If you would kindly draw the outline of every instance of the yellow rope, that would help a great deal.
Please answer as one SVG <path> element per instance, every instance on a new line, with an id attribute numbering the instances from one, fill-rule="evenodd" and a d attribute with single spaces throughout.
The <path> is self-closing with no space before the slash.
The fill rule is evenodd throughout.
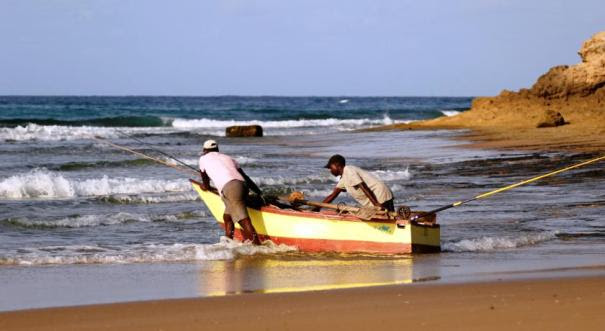
<path id="1" fill-rule="evenodd" d="M 574 165 L 561 169 L 542 175 L 531 178 L 508 186 L 504 187 L 485 193 L 479 195 L 472 199 L 479 199 L 488 197 L 497 193 L 512 189 L 516 187 L 530 183 L 541 179 L 561 173 L 566 171 L 584 166 L 593 163 L 603 160 L 605 160 L 605 155 L 597 158 L 593 159 Z M 453 204 L 455 207 L 463 203 L 463 201 L 460 201 Z"/>

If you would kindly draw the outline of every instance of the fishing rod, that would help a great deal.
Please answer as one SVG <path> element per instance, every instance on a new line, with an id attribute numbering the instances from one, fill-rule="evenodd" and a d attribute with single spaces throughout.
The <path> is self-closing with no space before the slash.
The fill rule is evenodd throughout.
<path id="1" fill-rule="evenodd" d="M 150 148 L 151 150 L 161 154 L 176 161 L 177 162 L 197 172 L 197 169 L 171 155 L 160 150 L 156 148 L 152 145 L 151 144 L 139 139 L 120 130 L 116 128 L 115 131 L 116 131 L 125 136 L 140 143 L 144 144 L 151 147 Z"/>
<path id="2" fill-rule="evenodd" d="M 190 175 L 195 174 L 193 175 L 198 176 L 201 174 L 197 170 L 191 167 L 188 167 L 192 170 L 185 168 L 181 167 L 167 162 L 163 160 L 149 156 L 145 154 L 131 149 L 120 145 L 115 144 L 107 140 L 100 137 L 93 136 L 90 138 L 99 142 L 106 144 L 118 149 L 122 150 L 153 161 L 172 168 L 182 172 L 184 172 Z"/>
<path id="3" fill-rule="evenodd" d="M 495 194 L 509 190 L 523 185 L 537 181 L 541 179 L 559 174 L 564 172 L 570 170 L 603 160 L 605 160 L 605 155 L 600 157 L 596 158 L 564 168 L 545 174 L 541 175 L 525 180 L 518 182 L 514 184 L 491 191 L 481 194 L 469 199 L 455 202 L 451 204 L 437 208 L 433 210 L 415 216 L 410 220 L 415 221 L 437 213 L 441 211 L 456 207 L 473 201 L 489 197 Z"/>

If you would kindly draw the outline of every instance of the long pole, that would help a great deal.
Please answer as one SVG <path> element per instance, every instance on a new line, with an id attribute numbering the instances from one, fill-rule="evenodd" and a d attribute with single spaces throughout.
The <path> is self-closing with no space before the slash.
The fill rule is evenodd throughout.
<path id="1" fill-rule="evenodd" d="M 98 137 L 93 136 L 91 138 L 101 143 L 107 144 L 113 147 L 130 153 L 150 160 L 175 169 L 179 171 L 187 173 L 188 175 L 192 175 L 199 176 L 200 174 L 192 168 L 190 169 L 181 167 L 167 162 L 147 155 L 143 153 L 136 151 L 126 147 L 115 144 L 105 139 Z"/>
<path id="2" fill-rule="evenodd" d="M 137 138 L 122 131 L 118 129 L 115 129 L 116 131 L 125 136 L 140 143 L 150 146 L 150 149 L 167 157 L 172 159 L 186 167 L 191 169 L 195 171 L 198 171 L 195 168 L 171 155 L 156 148 L 150 144 Z"/>
<path id="3" fill-rule="evenodd" d="M 411 220 L 417 220 L 439 212 L 445 210 L 455 207 L 480 199 L 486 198 L 498 193 L 502 192 L 527 184 L 537 181 L 544 178 L 552 176 L 577 168 L 603 160 L 605 160 L 605 155 L 597 158 L 593 159 L 561 169 L 545 174 L 541 175 L 525 180 L 518 182 L 514 184 L 491 191 L 481 194 L 469 199 L 455 202 L 451 204 L 437 208 L 433 210 L 414 216 Z"/>

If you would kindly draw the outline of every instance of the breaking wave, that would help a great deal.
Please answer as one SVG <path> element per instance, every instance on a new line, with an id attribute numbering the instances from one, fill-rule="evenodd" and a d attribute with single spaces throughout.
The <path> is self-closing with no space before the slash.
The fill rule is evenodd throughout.
<path id="1" fill-rule="evenodd" d="M 449 117 L 457 115 L 461 113 L 460 111 L 452 110 L 443 110 L 440 112 L 444 115 Z"/>
<path id="2" fill-rule="evenodd" d="M 316 128 L 340 130 L 348 130 L 378 125 L 387 125 L 401 122 L 406 123 L 411 121 L 396 121 L 385 115 L 382 119 L 338 119 L 334 118 L 322 119 L 306 119 L 271 121 L 263 121 L 255 120 L 251 121 L 217 120 L 205 118 L 197 119 L 184 119 L 154 118 L 148 122 L 137 122 L 137 125 L 126 125 L 129 118 L 122 118 L 127 122 L 121 122 L 117 119 L 114 123 L 107 119 L 100 119 L 85 121 L 72 121 L 44 120 L 30 121 L 18 119 L 12 121 L 8 127 L 0 125 L 0 141 L 59 141 L 89 139 L 93 136 L 100 136 L 106 138 L 119 138 L 120 134 L 114 127 L 128 127 L 127 132 L 132 133 L 142 132 L 146 133 L 161 134 L 171 133 L 195 129 L 196 133 L 217 136 L 224 136 L 226 127 L 234 125 L 260 125 L 269 130 L 268 135 L 284 135 L 291 134 L 293 129 L 304 129 L 295 132 L 302 134 L 318 133 L 308 129 Z M 108 121 L 107 125 L 102 125 L 104 120 Z"/>
<path id="3" fill-rule="evenodd" d="M 49 118 L 26 118 L 0 119 L 0 126 L 10 127 L 25 126 L 29 124 L 33 124 L 49 126 L 86 126 L 109 127 L 157 127 L 166 126 L 171 124 L 162 118 L 154 116 L 118 116 L 116 117 L 107 117 L 84 119 L 64 120 Z"/>
<path id="4" fill-rule="evenodd" d="M 409 168 L 404 169 L 406 170 L 382 170 L 372 171 L 371 173 L 376 176 L 380 179 L 384 181 L 407 180 L 409 180 L 412 176 L 409 170 Z"/>
<path id="5" fill-rule="evenodd" d="M 53 246 L 34 248 L 21 248 L 18 252 L 0 255 L 0 265 L 32 265 L 55 264 L 61 265 L 72 264 L 116 264 L 162 262 L 176 262 L 218 260 L 232 260 L 240 256 L 283 253 L 296 251 L 296 248 L 282 244 L 277 245 L 270 241 L 266 241 L 260 246 L 256 246 L 250 243 L 243 243 L 222 237 L 219 243 L 213 244 L 178 243 L 170 245 L 166 244 L 141 244 L 118 248 L 98 245 L 89 245 Z"/>
<path id="6" fill-rule="evenodd" d="M 194 192 L 176 193 L 166 192 L 160 195 L 144 194 L 126 195 L 119 194 L 100 197 L 99 199 L 104 202 L 116 204 L 144 204 L 167 203 L 194 201 L 199 201 L 200 199 L 199 195 Z"/>
<path id="7" fill-rule="evenodd" d="M 172 120 L 171 125 L 176 128 L 224 128 L 235 125 L 260 125 L 264 128 L 291 128 L 314 127 L 329 127 L 352 128 L 375 125 L 386 125 L 404 121 L 398 121 L 392 120 L 389 116 L 385 115 L 382 119 L 371 119 L 367 118 L 359 119 L 339 119 L 335 118 L 319 119 L 302 119 L 294 120 L 264 121 L 257 120 L 247 121 L 225 120 L 217 120 L 205 118 L 199 119 L 183 119 L 179 118 Z"/>
<path id="8" fill-rule="evenodd" d="M 529 246 L 554 239 L 557 237 L 557 232 L 553 231 L 544 232 L 522 235 L 515 237 L 484 237 L 473 239 L 466 239 L 454 242 L 444 243 L 443 248 L 444 251 L 455 252 L 468 252 L 487 251 L 516 248 L 525 246 Z"/>
<path id="9" fill-rule="evenodd" d="M 19 126 L 12 128 L 4 127 L 0 128 L 0 141 L 27 141 L 31 140 L 50 141 L 57 141 L 83 139 L 90 139 L 93 135 L 109 138 L 117 138 L 118 136 L 114 129 L 97 127 L 89 127 L 85 126 L 77 127 L 50 125 L 50 126 L 45 125 L 31 124 L 31 123 L 24 126 Z"/>
<path id="10" fill-rule="evenodd" d="M 302 177 L 287 177 L 283 176 L 271 177 L 254 177 L 253 180 L 260 185 L 286 185 L 309 184 L 338 183 L 338 178 L 325 173 L 320 175 L 313 175 Z M 383 181 L 409 180 L 412 176 L 408 168 L 404 170 L 383 170 L 369 171 Z"/>
<path id="11" fill-rule="evenodd" d="M 27 173 L 11 176 L 0 181 L 0 198 L 9 199 L 54 198 L 68 198 L 90 196 L 102 196 L 118 194 L 133 194 L 149 192 L 180 192 L 192 190 L 189 183 L 186 179 L 168 180 L 138 179 L 125 177 L 121 178 L 110 178 L 106 176 L 95 179 L 73 179 L 67 178 L 56 172 L 49 171 L 45 169 L 35 169 Z"/>
<path id="12" fill-rule="evenodd" d="M 187 219 L 198 218 L 208 216 L 202 211 L 194 211 L 192 212 L 187 212 L 171 215 L 141 215 L 122 212 L 116 214 L 98 215 L 87 215 L 66 217 L 57 219 L 41 219 L 19 218 L 12 218 L 1 221 L 1 222 L 20 227 L 31 228 L 77 228 L 86 227 L 105 226 L 128 223 L 135 222 L 181 222 Z"/>

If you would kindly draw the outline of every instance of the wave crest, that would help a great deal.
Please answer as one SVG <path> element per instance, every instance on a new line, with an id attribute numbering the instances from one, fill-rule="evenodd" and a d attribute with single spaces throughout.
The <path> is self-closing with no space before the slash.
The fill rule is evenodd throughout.
<path id="1" fill-rule="evenodd" d="M 557 237 L 557 232 L 552 231 L 543 232 L 523 235 L 516 237 L 484 237 L 473 239 L 466 239 L 454 242 L 444 243 L 443 248 L 444 251 L 455 252 L 465 252 L 488 251 L 504 249 L 509 249 L 533 245 L 554 239 Z"/>
<path id="2" fill-rule="evenodd" d="M 186 219 L 205 217 L 208 216 L 202 211 L 196 211 L 192 212 L 186 212 L 177 214 L 161 215 L 143 215 L 120 212 L 116 214 L 98 215 L 90 215 L 74 216 L 57 219 L 43 219 L 15 218 L 7 219 L 3 221 L 14 226 L 29 228 L 78 228 L 85 227 L 106 226 L 136 222 L 181 222 Z"/>
<path id="3" fill-rule="evenodd" d="M 307 119 L 287 120 L 267 121 L 255 120 L 247 121 L 225 120 L 217 120 L 205 118 L 197 119 L 186 119 L 178 118 L 172 120 L 172 127 L 179 128 L 225 128 L 229 126 L 240 125 L 260 125 L 264 128 L 291 128 L 314 127 L 335 127 L 352 128 L 373 125 L 386 125 L 400 122 L 392 120 L 387 114 L 381 119 L 372 119 L 368 118 L 356 119 L 339 119 L 335 118 L 319 119 Z"/>
<path id="4" fill-rule="evenodd" d="M 11 199 L 50 198 L 68 198 L 88 196 L 103 196 L 115 194 L 133 194 L 149 192 L 178 192 L 187 191 L 191 189 L 189 182 L 183 179 L 169 181 L 165 180 L 141 179 L 124 177 L 122 178 L 110 178 L 106 175 L 101 178 L 93 179 L 72 179 L 66 178 L 59 173 L 54 172 L 43 169 L 35 169 L 27 173 L 12 176 L 0 181 L 0 198 Z"/>
<path id="5" fill-rule="evenodd" d="M 171 245 L 165 244 L 146 244 L 134 245 L 117 249 L 104 246 L 92 245 L 53 246 L 37 248 L 21 248 L 18 253 L 0 256 L 0 265 L 33 265 L 56 264 L 60 265 L 73 264 L 116 264 L 162 262 L 177 262 L 215 260 L 233 260 L 240 256 L 263 254 L 269 255 L 296 251 L 296 248 L 282 244 L 277 245 L 270 241 L 265 241 L 262 245 L 258 246 L 248 243 L 242 243 L 221 236 L 220 242 L 215 244 L 176 243 Z"/>

